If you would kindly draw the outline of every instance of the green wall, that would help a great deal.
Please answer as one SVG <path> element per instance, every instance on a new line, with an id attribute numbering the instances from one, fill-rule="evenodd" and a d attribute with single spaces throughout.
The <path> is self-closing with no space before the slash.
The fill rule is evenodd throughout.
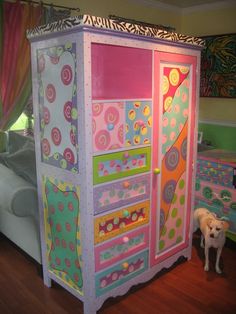
<path id="1" fill-rule="evenodd" d="M 203 140 L 205 140 L 210 141 L 212 146 L 219 149 L 223 149 L 236 152 L 236 127 L 233 127 L 221 125 L 208 124 L 200 123 L 199 126 L 199 131 L 203 131 Z"/>

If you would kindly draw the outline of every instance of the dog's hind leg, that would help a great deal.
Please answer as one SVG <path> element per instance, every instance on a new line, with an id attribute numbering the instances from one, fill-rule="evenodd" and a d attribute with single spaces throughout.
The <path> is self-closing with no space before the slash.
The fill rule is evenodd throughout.
<path id="1" fill-rule="evenodd" d="M 200 245 L 203 249 L 204 247 L 204 237 L 201 233 L 201 240 Z"/>
<path id="2" fill-rule="evenodd" d="M 219 262 L 222 250 L 222 247 L 220 247 L 217 249 L 217 253 L 216 260 L 215 269 L 218 274 L 221 274 L 222 272 L 219 266 Z"/>
<path id="3" fill-rule="evenodd" d="M 205 244 L 205 264 L 204 269 L 205 271 L 209 271 L 209 249 Z"/>

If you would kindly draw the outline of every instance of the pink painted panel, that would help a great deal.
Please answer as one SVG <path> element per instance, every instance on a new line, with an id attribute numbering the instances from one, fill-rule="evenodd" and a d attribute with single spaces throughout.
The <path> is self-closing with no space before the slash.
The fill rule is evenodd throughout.
<path id="1" fill-rule="evenodd" d="M 111 150 L 120 148 L 124 146 L 124 119 L 125 121 L 124 112 L 124 102 L 115 102 L 113 103 L 94 103 L 92 107 L 93 117 L 93 147 L 94 151 L 98 151 Z"/>
<path id="2" fill-rule="evenodd" d="M 149 243 L 149 236 L 148 227 L 144 227 L 146 228 L 141 228 L 112 241 L 106 243 L 95 248 L 95 268 L 97 272 L 102 269 L 110 266 L 116 262 L 129 256 L 134 254 L 143 249 L 147 247 Z"/>
<path id="3" fill-rule="evenodd" d="M 143 49 L 99 44 L 92 44 L 92 96 L 93 100 L 104 99 L 117 99 L 150 98 L 152 97 L 152 51 Z"/>

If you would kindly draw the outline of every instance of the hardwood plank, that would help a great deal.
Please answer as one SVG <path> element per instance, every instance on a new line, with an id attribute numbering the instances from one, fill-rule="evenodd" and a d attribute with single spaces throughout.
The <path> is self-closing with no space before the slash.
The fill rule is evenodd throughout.
<path id="1" fill-rule="evenodd" d="M 200 248 L 200 235 L 195 233 L 193 238 L 192 259 L 187 262 L 180 262 L 169 271 L 163 271 L 147 283 L 133 287 L 127 295 L 107 300 L 98 312 L 100 314 L 154 314 L 158 313 L 183 314 L 214 314 L 236 314 L 236 269 L 235 265 L 236 257 L 236 251 L 235 244 L 226 245 L 222 254 L 221 263 L 224 271 L 222 275 L 216 274 L 214 270 L 215 254 L 213 250 L 210 255 L 210 265 L 211 269 L 207 274 L 204 270 L 204 253 L 202 248 Z M 81 314 L 83 313 L 83 307 L 81 302 L 61 287 L 54 283 L 51 289 L 44 286 L 42 278 L 38 274 L 36 264 L 7 240 L 0 237 L 0 313 L 9 314 Z"/>

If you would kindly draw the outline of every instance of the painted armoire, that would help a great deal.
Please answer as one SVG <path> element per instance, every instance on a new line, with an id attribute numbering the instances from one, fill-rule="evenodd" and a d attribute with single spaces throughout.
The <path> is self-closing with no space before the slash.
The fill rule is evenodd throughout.
<path id="1" fill-rule="evenodd" d="M 161 269 L 170 267 L 180 256 L 191 258 L 192 211 L 193 207 L 196 144 L 200 53 L 203 43 L 201 39 L 119 21 L 83 15 L 33 29 L 27 35 L 31 43 L 33 92 L 39 205 L 44 277 L 45 284 L 50 287 L 51 279 L 64 287 L 83 302 L 85 314 L 94 314 L 108 297 L 125 294 L 132 286 L 149 280 Z"/>

